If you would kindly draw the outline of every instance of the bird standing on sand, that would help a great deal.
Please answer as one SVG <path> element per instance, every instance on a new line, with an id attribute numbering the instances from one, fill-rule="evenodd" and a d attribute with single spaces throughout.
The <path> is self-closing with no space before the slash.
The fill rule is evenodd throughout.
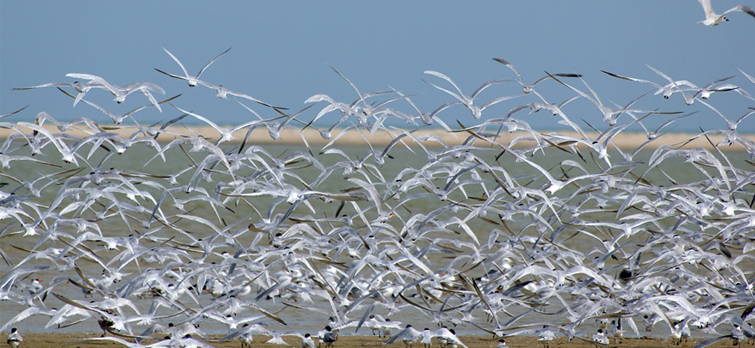
<path id="1" fill-rule="evenodd" d="M 378 337 L 386 338 L 390 337 L 392 334 L 392 329 L 399 329 L 400 327 L 400 322 L 391 322 L 391 318 L 386 318 L 384 322 L 382 323 L 381 328 L 381 333 Z"/>
<path id="2" fill-rule="evenodd" d="M 506 345 L 505 339 L 501 338 L 500 340 L 499 338 L 496 348 L 508 348 L 507 343 Z"/>
<path id="3" fill-rule="evenodd" d="M 540 343 L 545 347 L 543 348 L 549 348 L 549 344 L 555 339 L 555 333 L 553 329 L 552 329 L 546 324 L 547 325 L 543 325 L 543 328 L 536 331 L 537 338 Z"/>
<path id="4" fill-rule="evenodd" d="M 23 340 L 23 339 L 17 328 L 12 328 L 7 340 L 8 345 L 12 348 L 16 348 L 20 346 L 20 344 Z"/>
<path id="5" fill-rule="evenodd" d="M 440 328 L 442 329 L 437 330 L 433 335 L 440 340 L 441 346 L 449 348 L 456 348 L 460 346 L 466 348 L 466 347 L 458 338 L 454 329 L 448 329 L 445 327 Z"/>
<path id="6" fill-rule="evenodd" d="M 430 328 L 425 328 L 422 332 L 421 340 L 420 343 L 421 343 L 423 348 L 430 348 L 432 345 L 432 338 L 434 337 L 433 333 L 428 329 Z"/>
<path id="7" fill-rule="evenodd" d="M 315 344 L 314 341 L 309 333 L 305 333 L 304 337 L 302 338 L 301 347 L 304 348 L 315 348 Z"/>
<path id="8" fill-rule="evenodd" d="M 614 344 L 618 344 L 623 342 L 623 335 L 624 331 L 622 327 L 621 318 L 617 318 L 619 319 L 612 321 L 612 327 L 614 339 Z"/>
<path id="9" fill-rule="evenodd" d="M 596 333 L 592 335 L 592 341 L 603 345 L 607 345 L 610 343 L 608 337 L 607 337 L 602 329 L 598 329 Z"/>
<path id="10" fill-rule="evenodd" d="M 325 345 L 327 347 L 332 347 L 335 342 L 336 342 L 338 338 L 338 334 L 334 332 L 330 326 L 325 326 L 324 330 L 326 331 L 323 336 L 322 341 Z"/>

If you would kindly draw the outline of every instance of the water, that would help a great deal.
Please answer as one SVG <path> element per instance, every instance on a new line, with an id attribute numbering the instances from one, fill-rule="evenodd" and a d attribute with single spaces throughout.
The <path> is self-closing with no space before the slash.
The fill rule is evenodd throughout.
<path id="1" fill-rule="evenodd" d="M 633 251 L 679 223 L 679 214 L 657 219 L 632 236 L 621 238 L 618 230 L 601 226 L 586 232 L 568 221 L 617 222 L 618 205 L 608 198 L 618 195 L 627 200 L 626 190 L 592 184 L 590 180 L 578 180 L 551 195 L 538 198 L 534 192 L 499 192 L 494 176 L 478 167 L 451 180 L 447 179 L 475 162 L 464 162 L 464 153 L 429 164 L 427 154 L 420 148 L 395 147 L 381 167 L 369 158 L 362 170 L 352 171 L 339 166 L 323 181 L 316 180 L 323 173 L 305 157 L 286 157 L 307 152 L 305 146 L 267 146 L 242 160 L 247 166 L 234 167 L 230 176 L 224 164 L 209 163 L 202 171 L 193 167 L 204 162 L 205 154 L 175 147 L 165 152 L 166 159 L 154 158 L 155 150 L 139 144 L 118 156 L 101 149 L 82 148 L 78 153 L 93 153 L 78 166 L 60 161 L 60 155 L 50 145 L 32 158 L 48 163 L 17 161 L 5 169 L 4 191 L 19 185 L 12 178 L 38 177 L 59 172 L 38 197 L 29 197 L 37 205 L 22 203 L 17 207 L 26 211 L 25 224 L 36 220 L 54 203 L 61 216 L 79 217 L 98 226 L 56 226 L 56 217 L 45 217 L 36 229 L 37 236 L 27 236 L 13 216 L 3 217 L 0 248 L 15 265 L 30 255 L 42 256 L 41 252 L 55 246 L 80 257 L 74 263 L 92 281 L 103 279 L 103 266 L 114 267 L 133 254 L 128 248 L 109 249 L 104 242 L 93 240 L 69 247 L 84 231 L 110 238 L 143 234 L 141 255 L 119 269 L 122 279 L 102 286 L 122 294 L 127 280 L 167 267 L 159 258 L 172 258 L 170 269 L 184 271 L 200 264 L 217 264 L 211 269 L 227 272 L 239 245 L 246 249 L 236 271 L 247 274 L 231 281 L 238 287 L 243 279 L 254 279 L 251 293 L 244 298 L 249 301 L 276 283 L 256 267 L 267 267 L 271 274 L 290 272 L 325 276 L 333 268 L 347 273 L 349 265 L 368 252 L 396 258 L 403 252 L 379 241 L 384 238 L 398 239 L 409 251 L 421 253 L 434 272 L 451 274 L 462 271 L 467 279 L 479 279 L 502 265 L 508 254 L 515 264 L 526 262 L 528 255 L 569 249 L 596 258 L 577 261 L 556 260 L 593 268 L 606 252 L 601 240 L 617 239 L 615 245 L 630 244 L 625 249 L 606 259 L 600 270 L 614 279 Z M 553 149 L 535 152 L 529 159 L 559 178 L 580 176 L 583 167 L 588 173 L 609 172 L 612 178 L 625 178 L 617 184 L 640 187 L 673 187 L 680 182 L 699 182 L 717 174 L 713 168 L 692 166 L 682 157 L 667 158 L 660 170 L 647 171 L 647 165 L 621 167 L 618 153 L 610 153 L 614 167 L 582 150 L 582 156 Z M 457 333 L 482 333 L 477 327 L 456 321 L 467 314 L 448 309 L 463 304 L 461 296 L 453 296 L 454 286 L 473 290 L 457 276 L 447 291 L 423 297 L 414 287 L 405 290 L 408 298 L 435 311 L 435 318 L 413 307 L 376 306 L 373 312 L 417 327 L 457 323 Z M 274 183 L 275 164 L 286 170 L 284 187 L 332 193 L 359 192 L 361 201 L 343 203 L 320 195 L 297 204 L 289 219 L 273 230 L 282 233 L 298 221 L 313 227 L 312 237 L 277 235 L 249 230 L 250 224 L 264 229 L 265 219 L 287 213 L 292 206 L 285 195 L 270 195 L 263 184 L 238 190 L 239 178 L 263 178 Z M 299 298 L 261 297 L 253 303 L 285 319 L 288 327 L 263 316 L 270 328 L 314 332 L 326 324 L 334 305 L 316 297 L 313 304 Z M 493 171 L 499 180 L 511 180 L 540 192 L 550 185 L 542 173 L 511 155 L 489 148 L 472 151 L 480 158 L 501 168 Z M 103 300 L 100 293 L 87 298 L 73 282 L 84 282 L 74 271 L 62 268 L 63 260 L 29 259 L 23 266 L 46 265 L 51 268 L 23 276 L 19 284 L 29 284 L 31 278 L 41 278 L 44 285 L 58 279 L 54 293 L 83 302 Z M 26 331 L 99 331 L 94 319 L 67 328 L 45 327 L 50 316 L 36 315 L 15 325 Z M 548 304 L 540 308 L 545 314 L 526 315 L 517 325 L 563 320 L 563 304 L 555 298 L 548 298 Z M 470 218 L 470 208 L 492 194 L 499 194 L 499 203 L 508 205 L 513 215 L 486 213 L 480 218 Z M 368 266 L 358 274 L 384 285 L 410 277 L 416 270 L 404 269 L 412 263 L 402 263 L 404 275 L 380 273 L 373 265 Z M 106 187 L 113 187 L 112 195 L 93 198 L 84 190 L 56 201 L 56 194 L 64 188 Z M 0 324 L 27 307 L 13 301 L 0 302 Z M 206 308 L 215 302 L 208 293 L 181 297 L 192 308 Z M 729 161 L 744 172 L 750 169 L 745 152 L 726 152 Z M 478 252 L 464 243 L 476 243 L 461 224 L 440 225 L 434 221 L 451 221 L 457 218 L 465 221 L 483 249 Z M 317 147 L 312 152 L 326 169 L 345 159 L 337 154 L 318 154 Z M 141 298 L 132 293 L 129 297 L 141 313 L 148 312 L 155 298 L 148 296 Z M 205 319 L 200 328 L 209 333 L 228 332 L 227 326 Z M 351 159 L 363 158 L 369 147 L 339 147 Z M 214 238 L 230 242 L 205 253 L 198 245 Z M 464 318 L 492 329 L 479 308 Z M 351 217 L 353 230 L 340 236 L 332 233 L 345 225 L 338 218 Z M 158 322 L 179 322 L 200 314 L 187 311 Z M 515 317 L 526 309 L 504 300 L 507 314 Z M 64 303 L 50 294 L 42 304 L 47 308 L 61 308 Z M 400 193 L 399 186 L 411 180 L 422 180 L 426 183 Z M 354 205 L 365 207 L 367 200 L 380 203 L 381 209 L 369 209 L 359 214 Z M 534 211 L 526 214 L 521 205 L 544 201 L 547 196 L 554 204 L 533 205 Z M 360 182 L 377 183 L 377 197 L 361 188 Z M 251 308 L 241 309 L 234 318 L 263 315 Z M 116 188 L 131 185 L 143 194 L 127 194 Z M 588 319 L 579 329 L 591 333 L 596 322 Z M 345 242 L 348 235 L 359 236 L 344 243 L 312 241 L 331 238 Z M 570 276 L 570 282 L 585 282 L 589 277 L 579 274 Z M 97 185 L 76 178 L 100 175 Z M 742 259 L 739 268 L 752 270 L 752 260 Z M 642 212 L 642 202 L 620 215 Z M 652 334 L 665 335 L 669 331 L 660 323 Z M 473 182 L 446 194 L 446 190 L 463 181 Z M 607 201 L 596 199 L 601 195 L 583 195 L 587 191 L 601 191 Z M 357 321 L 365 310 L 356 310 L 347 316 Z M 399 297 L 389 297 L 394 306 L 407 304 Z M 654 255 L 647 251 L 640 260 L 649 264 Z M 204 189 L 213 200 L 196 200 Z M 263 258 L 260 253 L 276 249 L 282 252 Z M 174 179 L 183 185 L 171 185 L 167 176 L 179 173 Z M 423 196 L 400 204 L 400 200 L 413 194 Z M 653 152 L 646 150 L 635 157 L 649 159 Z M 29 148 L 19 150 L 13 155 L 30 156 Z M 0 271 L 4 276 L 12 267 L 2 264 Z M 538 220 L 555 227 L 544 231 Z M 170 309 L 158 311 L 162 315 L 181 311 Z M 579 213 L 567 210 L 566 206 L 579 206 Z M 147 326 L 133 324 L 135 334 Z M 180 282 L 167 274 L 161 280 Z M 530 298 L 522 301 L 542 301 L 540 295 Z M 701 225 L 703 236 L 714 235 Z M 503 323 L 511 318 L 499 311 Z M 194 283 L 206 280 L 198 276 L 191 278 Z M 446 302 L 435 302 L 432 297 L 446 298 Z M 354 328 L 342 330 L 343 335 L 353 333 Z M 430 178 L 428 169 L 441 174 Z M 17 194 L 30 195 L 28 190 L 20 189 Z M 669 207 L 686 212 L 685 206 Z M 290 254 L 303 256 L 297 262 Z M 583 296 L 575 293 L 570 302 Z M 159 200 L 159 212 L 152 214 Z M 537 274 L 525 279 L 538 280 Z"/>

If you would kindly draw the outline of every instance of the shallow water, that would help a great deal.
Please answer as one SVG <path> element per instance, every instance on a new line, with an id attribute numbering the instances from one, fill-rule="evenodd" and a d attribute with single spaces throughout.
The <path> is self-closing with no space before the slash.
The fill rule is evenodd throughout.
<path id="1" fill-rule="evenodd" d="M 162 213 L 179 226 L 193 234 L 190 238 L 149 220 L 157 199 L 165 192 L 157 187 L 139 186 L 152 197 L 132 197 L 124 202 L 145 208 L 143 213 L 124 218 L 118 216 L 116 207 L 96 206 L 91 210 L 70 208 L 86 220 L 106 219 L 98 224 L 104 237 L 151 233 L 157 241 L 170 239 L 172 243 L 194 244 L 195 240 L 213 238 L 217 233 L 205 225 L 174 215 L 188 212 L 214 222 L 217 226 L 232 225 L 228 233 L 245 232 L 234 238 L 239 244 L 247 246 L 270 243 L 269 238 L 248 232 L 247 225 L 259 223 L 269 207 L 280 201 L 270 215 L 284 213 L 291 207 L 282 197 L 255 196 L 247 199 L 259 212 L 235 197 L 216 195 L 226 206 L 218 207 L 201 201 L 187 202 L 179 210 L 175 203 L 192 195 L 180 190 L 173 191 L 161 204 Z M 142 146 L 130 148 L 125 154 L 108 158 L 102 168 L 113 168 L 138 176 L 144 173 L 156 176 L 174 174 L 191 165 L 188 155 L 199 163 L 203 157 L 174 148 L 167 152 L 166 160 L 152 157 L 156 151 Z M 373 172 L 373 177 L 357 174 L 345 174 L 339 169 L 312 190 L 335 192 L 357 185 L 353 179 L 389 182 L 406 181 L 411 175 L 396 177 L 404 170 L 427 162 L 427 154 L 417 147 L 411 150 L 398 147 L 390 151 L 391 158 Z M 467 211 L 454 209 L 447 202 L 473 201 L 490 193 L 488 187 L 471 185 L 466 191 L 456 190 L 439 203 L 436 198 L 412 200 L 393 212 L 396 216 L 385 219 L 390 228 L 380 231 L 363 231 L 357 233 L 405 233 L 404 224 L 414 216 L 430 214 L 444 204 L 450 208 L 438 214 L 438 219 L 465 218 Z M 316 331 L 327 323 L 329 303 L 318 299 L 309 311 L 288 306 L 283 302 L 305 307 L 312 305 L 273 297 L 258 300 L 260 306 L 286 319 L 287 327 L 268 319 L 271 328 Z M 542 233 L 529 227 L 533 218 L 515 214 L 511 218 L 487 216 L 493 223 L 471 218 L 469 226 L 481 244 L 487 243 L 492 231 L 497 230 L 502 241 L 515 237 L 535 242 Z M 67 237 L 51 235 L 44 238 L 22 238 L 10 219 L 6 217 L 0 247 L 15 264 L 29 255 L 25 250 L 44 250 L 49 246 L 64 247 L 59 240 L 71 241 Z M 560 247 L 594 255 L 600 255 L 599 241 L 549 216 L 557 209 L 563 221 L 572 217 L 557 206 L 551 209 L 541 209 L 538 214 L 564 229 L 555 240 Z M 495 150 L 482 150 L 478 154 L 503 167 L 510 177 L 526 187 L 547 187 L 542 174 L 508 154 L 501 155 Z M 555 174 L 580 175 L 581 168 L 551 169 L 569 158 L 592 172 L 599 170 L 598 163 L 607 167 L 601 159 L 591 160 L 556 150 L 535 153 L 530 159 Z M 338 203 L 312 199 L 296 209 L 296 217 L 310 216 L 321 218 L 356 214 L 354 208 L 348 203 L 339 211 Z M 416 248 L 421 249 L 432 241 L 468 254 L 469 249 L 458 243 L 473 241 L 461 228 L 455 228 L 454 239 L 440 240 L 449 236 L 447 232 L 427 232 L 424 239 L 416 240 Z M 96 320 L 91 320 L 66 328 L 44 327 L 50 317 L 38 315 L 16 324 L 26 331 L 97 331 Z M 403 309 L 397 315 L 384 308 L 376 307 L 374 313 L 417 326 L 431 326 L 437 320 L 416 309 Z M 234 178 L 212 170 L 197 174 L 192 168 L 176 179 L 192 184 L 194 175 L 209 175 L 209 179 L 191 190 L 203 188 L 212 194 Z M 682 158 L 672 158 L 665 161 L 663 169 L 680 182 L 692 182 L 706 179 L 705 173 L 688 170 Z M 578 218 L 598 221 L 615 221 L 616 204 L 604 206 L 599 202 L 589 201 L 581 205 L 582 209 L 595 210 Z M 16 177 L 53 173 L 59 169 L 34 163 L 17 162 L 2 171 Z M 662 172 L 649 171 L 641 164 L 624 175 L 629 185 L 640 177 L 656 185 L 674 185 Z M 458 271 L 475 265 L 470 261 L 456 263 L 453 254 L 428 253 L 427 261 L 439 270 L 449 267 Z M 311 184 L 321 172 L 306 161 L 287 163 L 302 181 Z M 158 264 L 145 256 L 121 269 L 125 277 L 132 277 Z M 265 150 L 277 159 L 308 150 L 304 147 L 266 146 Z M 26 308 L 11 301 L 0 302 L 0 324 Z M 83 257 L 76 265 L 89 277 L 102 274 L 102 265 Z M 521 325 L 546 322 L 566 322 L 558 315 L 528 315 L 516 324 Z M 234 253 L 238 251 L 235 247 L 219 247 L 202 259 L 204 263 L 223 263 L 223 252 Z M 81 289 L 67 283 L 56 286 L 55 293 L 82 301 Z M 60 188 L 60 182 L 46 187 L 37 203 L 50 206 Z M 580 201 L 580 196 L 569 196 L 581 188 L 578 183 L 559 190 L 558 197 L 574 204 Z M 60 162 L 58 153 L 37 154 L 34 158 L 72 169 L 74 165 Z M 749 167 L 746 153 L 731 152 L 726 154 L 735 166 Z M 221 333 L 228 330 L 225 325 L 207 321 L 200 326 L 206 333 Z M 100 248 L 95 253 L 105 261 L 114 260 L 123 250 Z M 343 147 L 343 151 L 351 158 L 359 158 L 368 151 L 368 147 Z M 334 250 L 328 257 L 346 263 L 354 259 L 347 250 Z M 55 268 L 33 273 L 34 277 L 49 281 L 60 275 Z M 337 155 L 317 155 L 325 168 L 344 159 Z M 469 269 L 467 277 L 481 277 L 492 269 L 486 265 Z M 480 334 L 480 330 L 468 324 L 460 324 L 455 331 L 464 334 Z M 147 312 L 154 299 L 133 299 L 140 312 Z M 97 167 L 105 151 L 95 150 L 87 166 Z M 603 271 L 618 274 L 612 267 L 626 261 L 608 258 Z M 639 233 L 633 238 L 622 242 L 640 245 L 650 236 L 646 233 Z M 64 304 L 51 295 L 43 304 L 48 308 L 59 308 Z M 657 220 L 659 230 L 670 229 L 676 220 Z M 233 172 L 236 177 L 258 175 L 246 167 Z M 491 327 L 480 312 L 476 311 L 474 321 L 483 327 Z M 546 312 L 555 313 L 563 307 L 552 300 L 549 306 L 541 308 Z M 386 192 L 396 188 L 386 187 L 379 192 L 385 202 L 397 203 Z M 651 334 L 660 337 L 669 333 L 661 322 Z M 579 329 L 586 332 L 594 331 L 595 321 L 587 321 Z M 204 292 L 198 299 L 203 307 L 214 300 Z M 524 310 L 510 304 L 509 313 L 514 317 Z M 366 211 L 364 219 L 371 220 L 377 217 L 376 211 Z M 453 304 L 430 303 L 433 308 L 451 308 Z M 25 265 L 51 264 L 43 260 L 29 260 Z M 80 162 L 82 170 L 74 174 L 83 175 L 92 170 Z M 332 229 L 331 223 L 321 222 L 323 232 Z M 256 288 L 246 299 L 253 298 L 264 289 Z M 236 316 L 260 315 L 254 311 L 245 311 Z M 75 197 L 64 199 L 61 206 L 74 203 Z M 432 180 L 439 189 L 448 182 Z M 613 152 L 610 159 L 619 163 L 620 156 Z M 0 274 L 4 274 L 11 269 L 3 263 Z M 637 158 L 648 158 L 652 153 L 644 151 Z M 745 261 L 739 267 L 752 267 L 751 261 Z M 546 252 L 534 246 L 528 252 Z M 173 320 L 179 322 L 186 316 L 182 313 Z M 341 334 L 351 334 L 353 329 L 344 329 Z M 75 228 L 62 229 L 75 235 Z M 10 188 L 16 185 L 10 180 L 5 180 Z M 350 319 L 359 320 L 358 315 L 350 314 Z M 153 247 L 161 247 L 161 242 L 154 242 Z M 45 236 L 45 227 L 37 231 Z M 17 155 L 28 155 L 21 149 Z M 111 286 L 115 289 L 122 285 L 116 283 Z M 261 162 L 254 162 L 262 170 Z M 101 299 L 97 294 L 91 300 Z M 612 195 L 608 188 L 604 194 Z"/>

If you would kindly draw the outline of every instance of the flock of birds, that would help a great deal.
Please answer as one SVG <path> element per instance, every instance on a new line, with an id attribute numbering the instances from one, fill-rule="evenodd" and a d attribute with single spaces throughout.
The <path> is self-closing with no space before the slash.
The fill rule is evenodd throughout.
<path id="1" fill-rule="evenodd" d="M 82 102 L 108 115 L 112 123 L 83 118 L 65 123 L 42 111 L 32 122 L 1 122 L 0 126 L 14 132 L 0 145 L 0 255 L 4 263 L 0 284 L 0 298 L 26 307 L 2 324 L 2 332 L 31 318 L 45 318 L 47 329 L 97 321 L 105 339 L 131 347 L 177 346 L 204 347 L 213 343 L 202 329 L 216 324 L 228 332 L 220 341 L 236 339 L 248 347 L 254 335 L 270 336 L 269 343 L 287 344 L 283 336 L 300 336 L 303 347 L 332 346 L 340 333 L 372 332 L 392 342 L 465 348 L 453 328 L 494 334 L 501 348 L 512 335 L 536 335 L 546 348 L 558 336 L 589 341 L 599 347 L 653 330 L 666 330 L 677 345 L 697 331 L 708 337 L 699 347 L 727 338 L 737 343 L 755 338 L 750 315 L 755 305 L 754 142 L 738 134 L 737 127 L 755 112 L 751 106 L 732 119 L 713 106 L 718 94 L 728 93 L 755 103 L 755 99 L 729 77 L 703 84 L 675 79 L 652 67 L 657 79 L 641 79 L 604 71 L 619 84 L 643 83 L 651 89 L 625 106 L 607 106 L 578 73 L 553 73 L 529 84 L 510 62 L 495 57 L 515 78 L 489 80 L 468 96 L 445 74 L 427 70 L 428 84 L 450 100 L 429 113 L 420 110 L 410 96 L 395 89 L 365 93 L 334 69 L 358 94 L 354 101 L 342 102 L 322 93 L 312 96 L 295 112 L 203 80 L 205 71 L 229 51 L 222 52 L 192 76 L 175 55 L 163 48 L 180 68 L 179 74 L 156 68 L 161 75 L 186 81 L 189 87 L 211 88 L 221 98 L 240 104 L 253 120 L 233 127 L 222 127 L 199 113 L 181 108 L 179 96 L 159 101 L 152 94 L 166 92 L 154 82 L 117 85 L 93 74 L 67 74 L 76 81 L 15 88 L 19 90 L 57 88 L 77 106 Z M 689 139 L 704 140 L 710 147 L 692 147 L 687 143 L 651 146 L 692 113 L 684 110 L 694 104 L 725 124 L 725 128 L 703 131 Z M 307 145 L 278 153 L 255 144 L 252 129 L 265 128 L 275 140 L 283 129 L 317 129 L 327 144 L 321 148 Z M 149 104 L 117 115 L 86 98 L 101 92 L 111 93 L 119 104 L 142 94 Z M 273 328 L 293 325 L 301 314 L 328 322 L 323 331 L 312 334 Z M 627 128 L 644 130 L 647 140 L 635 149 L 620 148 L 613 140 Z M 569 117 L 570 105 L 581 100 L 593 106 L 601 125 Z M 168 113 L 168 104 L 180 115 L 165 122 L 143 126 L 137 113 L 152 110 Z M 529 126 L 527 117 L 553 117 L 566 132 L 541 132 Z M 218 134 L 206 138 L 180 126 L 189 121 L 210 125 Z M 516 92 L 477 102 L 493 86 L 516 86 Z M 466 140 L 449 145 L 435 133 L 416 132 L 429 126 Z M 401 323 L 409 312 L 426 319 L 423 332 Z M 338 140 L 348 132 L 360 134 L 362 146 L 340 146 Z M 674 110 L 640 109 L 633 105 L 650 98 Z M 572 96 L 557 103 L 545 95 L 546 86 Z M 701 0 L 709 26 L 720 22 L 707 1 Z M 387 133 L 394 139 L 388 144 L 371 143 L 370 134 Z M 755 79 L 740 69 L 744 84 L 755 84 Z M 656 129 L 649 124 L 660 117 L 666 121 Z M 119 157 L 139 153 L 124 164 Z M 23 115 L 25 108 L 0 116 Z M 112 130 L 131 130 L 128 138 Z M 337 123 L 322 125 L 335 114 Z M 462 125 L 462 117 L 478 123 Z M 86 136 L 71 135 L 74 128 Z"/>

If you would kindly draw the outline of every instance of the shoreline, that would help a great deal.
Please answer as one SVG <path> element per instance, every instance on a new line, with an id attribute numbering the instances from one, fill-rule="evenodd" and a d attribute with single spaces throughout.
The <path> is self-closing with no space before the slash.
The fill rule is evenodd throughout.
<path id="1" fill-rule="evenodd" d="M 45 333 L 21 332 L 24 338 L 21 347 L 49 348 L 72 347 L 93 347 L 112 346 L 117 343 L 111 340 L 86 340 L 90 338 L 100 338 L 100 332 Z M 655 338 L 624 338 L 622 342 L 616 345 L 612 339 L 610 347 L 691 347 L 707 338 L 691 338 L 680 346 L 675 346 L 669 339 Z M 400 341 L 386 346 L 382 344 L 383 338 L 367 335 L 353 336 L 341 335 L 333 347 L 338 348 L 363 347 L 388 347 L 403 348 L 404 344 Z M 469 348 L 496 348 L 497 340 L 488 335 L 459 335 L 460 340 Z M 539 347 L 543 345 L 533 336 L 513 336 L 506 338 L 506 343 L 510 348 L 521 347 Z M 578 339 L 569 341 L 564 337 L 559 337 L 550 343 L 550 347 L 596 347 L 594 343 Z M 214 347 L 232 347 L 236 348 L 240 345 L 238 340 L 230 340 L 222 342 L 211 342 L 222 337 L 222 335 L 210 335 L 205 342 Z M 253 342 L 253 347 L 280 347 L 281 345 L 265 343 L 270 337 L 265 335 L 254 335 Z M 301 339 L 294 336 L 284 336 L 284 340 L 291 346 L 300 346 Z M 714 347 L 731 346 L 732 340 L 725 339 L 709 346 Z M 153 344 L 158 340 L 144 340 L 145 344 Z M 8 333 L 4 332 L 1 340 L 7 339 Z M 420 347 L 420 343 L 415 343 L 414 347 Z M 439 347 L 436 341 L 432 347 Z"/>
<path id="2" fill-rule="evenodd" d="M 292 128 L 282 129 L 277 140 L 272 138 L 267 128 L 256 128 L 251 135 L 247 143 L 261 145 L 295 145 L 324 146 L 333 141 L 332 147 L 362 145 L 385 146 L 402 133 L 397 131 L 391 134 L 383 130 L 373 134 L 351 130 L 343 134 L 343 129 L 333 129 L 330 140 L 323 138 L 317 130 L 309 128 L 302 131 Z M 101 130 L 96 130 L 80 125 L 73 126 L 63 132 L 54 125 L 43 125 L 52 134 L 64 133 L 81 139 L 99 132 L 113 133 L 126 140 L 140 130 L 134 125 L 100 125 Z M 426 147 L 450 146 L 463 144 L 471 134 L 462 130 L 450 132 L 440 129 L 418 130 L 412 133 L 414 137 L 427 139 L 421 143 Z M 685 145 L 690 138 L 700 135 L 689 133 L 667 133 L 646 144 L 645 149 L 656 149 L 662 145 L 679 146 L 683 144 L 686 149 L 696 148 L 715 149 L 705 137 L 698 137 Z M 208 126 L 170 126 L 159 135 L 157 141 L 165 143 L 183 137 L 201 136 L 212 142 L 220 138 L 220 132 Z M 649 139 L 644 133 L 629 132 L 616 135 L 611 141 L 622 150 L 635 150 Z M 513 140 L 520 136 L 533 137 L 529 132 L 502 132 L 497 143 L 507 146 Z M 20 131 L 27 135 L 32 134 L 32 130 L 22 125 L 17 125 L 18 132 L 11 128 L 0 128 L 0 140 L 5 140 Z M 548 136 L 551 141 L 560 138 L 565 139 L 578 138 L 578 133 L 572 132 L 547 131 L 540 134 Z M 229 142 L 240 143 L 246 134 L 246 129 L 232 133 L 235 138 Z M 718 146 L 721 151 L 745 151 L 741 145 Z M 725 140 L 724 135 L 710 135 L 710 139 L 713 144 L 718 144 Z M 536 145 L 533 140 L 525 140 L 517 143 L 516 147 L 525 146 L 530 147 Z M 406 135 L 402 140 L 408 146 L 417 146 L 415 141 Z M 740 135 L 748 141 L 755 142 L 755 134 Z M 595 132 L 586 133 L 591 139 L 595 139 L 599 134 Z M 477 146 L 489 146 L 489 143 L 477 140 Z M 570 143 L 566 141 L 559 144 L 565 147 Z M 577 148 L 586 148 L 585 144 L 578 144 Z"/>

